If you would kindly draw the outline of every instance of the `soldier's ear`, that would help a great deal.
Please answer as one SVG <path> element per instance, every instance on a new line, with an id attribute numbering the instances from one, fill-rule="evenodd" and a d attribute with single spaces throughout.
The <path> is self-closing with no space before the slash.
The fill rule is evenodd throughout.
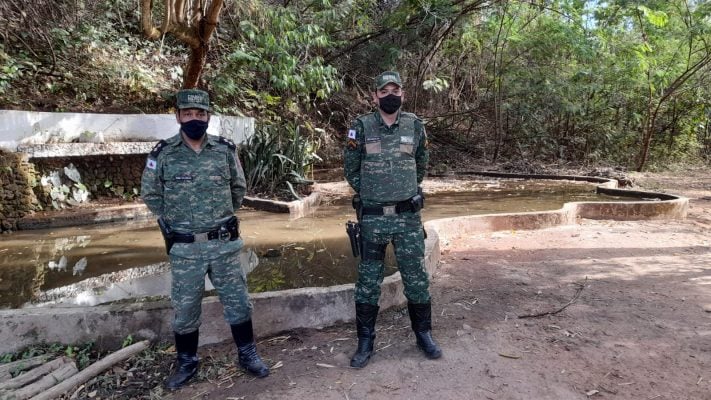
<path id="1" fill-rule="evenodd" d="M 178 124 L 181 124 L 180 117 L 180 111 L 181 110 L 177 109 L 175 114 L 176 120 Z"/>

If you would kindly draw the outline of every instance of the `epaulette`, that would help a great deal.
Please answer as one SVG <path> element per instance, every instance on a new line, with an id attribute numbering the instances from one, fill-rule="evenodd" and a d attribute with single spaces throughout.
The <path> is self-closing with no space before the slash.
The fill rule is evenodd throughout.
<path id="1" fill-rule="evenodd" d="M 236 146 L 234 142 L 229 139 L 225 138 L 226 137 L 219 136 L 218 138 L 218 142 L 223 144 L 227 145 L 230 149 L 235 150 L 237 146 Z"/>
<path id="2" fill-rule="evenodd" d="M 163 147 L 167 145 L 167 142 L 164 140 L 160 140 L 153 148 L 149 154 L 152 158 L 156 159 L 159 154 L 162 150 Z"/>
<path id="3" fill-rule="evenodd" d="M 415 114 L 414 113 L 406 112 L 401 112 L 401 116 L 409 117 L 419 121 L 422 121 L 422 119 Z"/>

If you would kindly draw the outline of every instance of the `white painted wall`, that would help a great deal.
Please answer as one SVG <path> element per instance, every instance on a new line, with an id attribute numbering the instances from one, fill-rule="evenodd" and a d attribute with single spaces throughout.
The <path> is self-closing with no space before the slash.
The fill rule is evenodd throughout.
<path id="1" fill-rule="evenodd" d="M 64 113 L 0 110 L 0 147 L 15 152 L 19 145 L 27 146 L 39 144 L 81 142 L 102 143 L 132 141 L 145 141 L 152 142 L 169 137 L 177 133 L 178 127 L 174 114 L 104 114 L 82 113 Z M 242 142 L 254 132 L 255 118 L 247 117 L 223 116 L 212 115 L 208 130 L 209 134 L 224 136 L 238 143 Z"/>

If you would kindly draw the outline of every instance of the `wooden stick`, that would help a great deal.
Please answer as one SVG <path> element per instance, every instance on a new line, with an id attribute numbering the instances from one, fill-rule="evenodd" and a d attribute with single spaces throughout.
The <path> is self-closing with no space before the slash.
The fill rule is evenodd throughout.
<path id="1" fill-rule="evenodd" d="M 572 299 L 568 303 L 556 310 L 552 311 L 539 313 L 535 314 L 531 314 L 519 315 L 518 318 L 530 318 L 556 314 L 562 311 L 576 301 L 585 287 L 584 281 L 582 284 L 577 283 L 578 288 Z M 584 280 L 587 281 L 587 276 Z"/>
<path id="2" fill-rule="evenodd" d="M 11 374 L 20 371 L 26 370 L 45 363 L 49 359 L 49 355 L 46 354 L 26 359 L 19 360 L 12 362 L 0 365 L 0 382 L 5 380 L 3 377 L 11 378 Z"/>
<path id="3" fill-rule="evenodd" d="M 32 400 L 49 400 L 58 398 L 73 388 L 85 382 L 109 368 L 117 363 L 129 358 L 134 355 L 139 353 L 149 347 L 149 341 L 145 340 L 134 344 L 109 355 L 96 362 L 85 369 L 45 391 L 33 397 Z"/>
<path id="4" fill-rule="evenodd" d="M 0 384 L 0 390 L 15 389 L 23 386 L 38 379 L 44 375 L 60 368 L 69 361 L 66 357 L 60 357 L 16 377 Z"/>
<path id="5" fill-rule="evenodd" d="M 73 361 L 63 365 L 61 368 L 46 375 L 41 379 L 36 382 L 15 391 L 14 396 L 14 400 L 25 400 L 39 393 L 52 387 L 77 373 L 78 371 L 76 365 Z"/>

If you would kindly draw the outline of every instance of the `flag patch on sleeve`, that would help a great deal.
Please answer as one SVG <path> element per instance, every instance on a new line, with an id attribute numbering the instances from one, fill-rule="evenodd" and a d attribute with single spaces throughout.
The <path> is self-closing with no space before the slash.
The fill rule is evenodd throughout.
<path id="1" fill-rule="evenodd" d="M 157 163 L 155 159 L 153 159 L 149 158 L 147 161 L 146 167 L 150 169 L 156 169 L 156 167 Z"/>
<path id="2" fill-rule="evenodd" d="M 351 128 L 348 132 L 348 138 L 351 139 L 356 139 L 356 130 L 352 129 Z"/>

